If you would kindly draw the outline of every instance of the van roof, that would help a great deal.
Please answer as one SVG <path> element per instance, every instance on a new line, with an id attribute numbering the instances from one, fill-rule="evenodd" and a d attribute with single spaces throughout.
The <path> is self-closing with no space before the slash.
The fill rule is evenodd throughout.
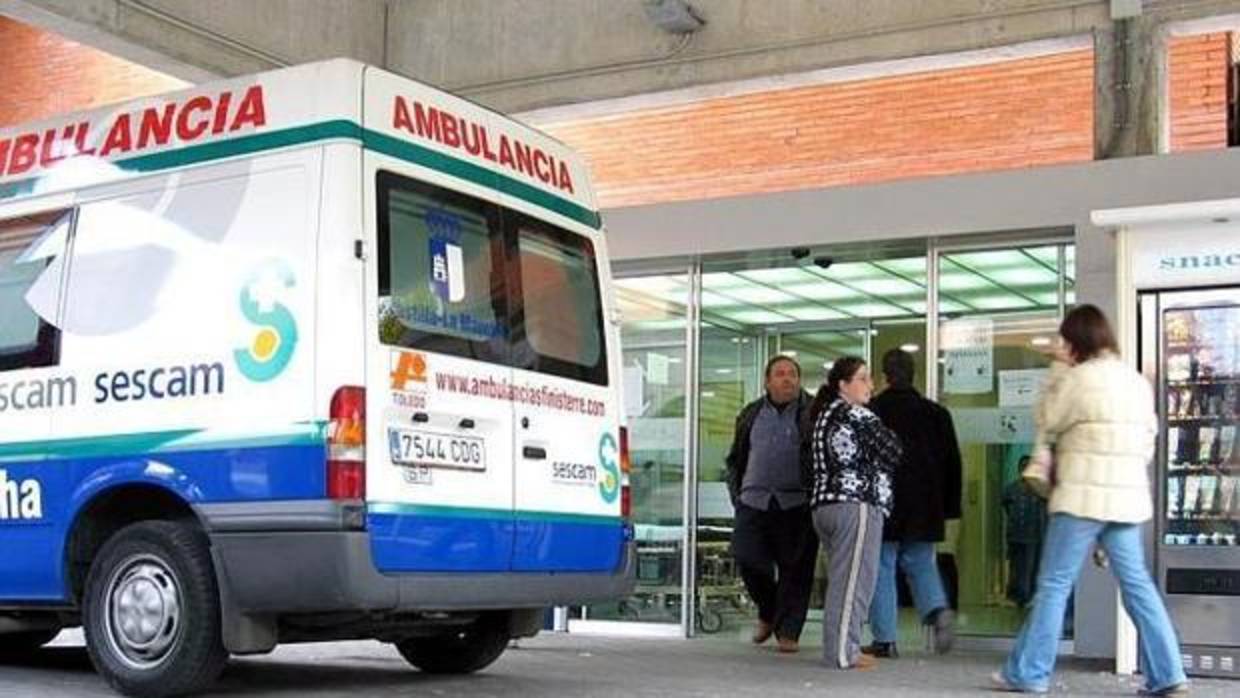
<path id="1" fill-rule="evenodd" d="M 455 166 L 442 169 L 449 174 L 472 179 L 530 200 L 596 228 L 599 223 L 586 166 L 581 157 L 555 138 L 492 110 L 418 82 L 351 59 L 333 59 L 219 81 L 0 129 L 0 206 L 15 199 L 114 181 L 136 174 L 173 169 L 282 148 L 346 140 L 399 157 L 439 162 L 447 155 Z"/>

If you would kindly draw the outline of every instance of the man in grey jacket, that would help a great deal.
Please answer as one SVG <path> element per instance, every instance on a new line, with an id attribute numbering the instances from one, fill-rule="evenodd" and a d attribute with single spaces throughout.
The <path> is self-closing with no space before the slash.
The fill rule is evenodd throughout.
<path id="1" fill-rule="evenodd" d="M 799 364 L 782 354 L 769 360 L 765 372 L 766 395 L 744 407 L 737 419 L 733 443 L 727 458 L 727 482 L 735 512 L 732 548 L 748 593 L 757 606 L 759 619 L 752 640 L 759 645 L 775 634 L 781 652 L 798 652 L 799 638 L 806 616 L 818 544 L 813 531 L 801 461 L 801 420 L 810 398 L 802 389 Z"/>

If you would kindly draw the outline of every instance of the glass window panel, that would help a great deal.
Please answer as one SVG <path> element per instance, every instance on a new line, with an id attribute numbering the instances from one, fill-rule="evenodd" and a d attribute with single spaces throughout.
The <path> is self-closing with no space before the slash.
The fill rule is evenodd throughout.
<path id="1" fill-rule="evenodd" d="M 994 294 L 981 296 L 971 296 L 966 298 L 967 302 L 974 307 L 981 310 L 995 310 L 1032 308 L 1037 305 L 1032 301 L 1014 294 Z"/>
<path id="2" fill-rule="evenodd" d="M 877 296 L 924 296 L 925 289 L 907 281 L 892 277 L 858 282 L 854 286 L 867 294 Z"/>
<path id="3" fill-rule="evenodd" d="M 816 282 L 789 285 L 784 287 L 790 293 L 804 299 L 830 301 L 860 298 L 860 294 L 853 290 L 825 280 L 814 281 Z"/>
<path id="4" fill-rule="evenodd" d="M 849 317 L 847 314 L 821 306 L 800 306 L 781 308 L 781 312 L 785 312 L 798 320 L 805 321 L 822 321 L 839 319 Z"/>
<path id="5" fill-rule="evenodd" d="M 702 306 L 705 308 L 723 308 L 743 306 L 744 302 L 738 299 L 721 294 L 709 291 L 702 291 Z"/>
<path id="6" fill-rule="evenodd" d="M 756 324 L 754 325 L 785 323 L 795 321 L 793 317 L 774 312 L 759 310 L 746 310 L 741 311 L 721 313 L 727 318 L 745 324 Z"/>
<path id="7" fill-rule="evenodd" d="M 836 279 L 847 282 L 883 278 L 888 275 L 867 262 L 851 262 L 847 263 L 837 263 L 820 272 L 824 276 L 829 279 Z"/>
<path id="8" fill-rule="evenodd" d="M 1029 262 L 1029 258 L 1017 250 L 1001 250 L 999 251 L 985 251 L 948 254 L 946 258 L 967 268 L 982 272 L 986 272 L 1023 266 Z"/>
<path id="9" fill-rule="evenodd" d="M 499 227 L 499 209 L 488 202 L 382 171 L 378 176 L 379 200 L 379 335 L 383 344 L 444 353 L 498 363 L 508 361 L 507 291 L 503 269 L 503 237 Z"/>
<path id="10" fill-rule="evenodd" d="M 1023 538 L 1041 536 L 1046 515 L 1044 503 L 1024 493 L 1019 477 L 1021 459 L 1032 450 L 1032 406 L 999 387 L 1014 380 L 1038 380 L 1049 364 L 1044 354 L 1058 326 L 1059 245 L 1032 246 L 945 254 L 940 259 L 940 293 L 933 302 L 940 317 L 938 371 L 938 401 L 952 412 L 964 462 L 962 501 L 963 516 L 958 525 L 951 523 L 939 553 L 953 556 L 958 570 L 961 634 L 1011 636 L 1019 629 L 1033 592 L 1036 564 L 1020 550 L 1036 551 L 1041 541 Z M 1033 510 L 1035 522 L 1025 526 L 1022 513 Z"/>
<path id="11" fill-rule="evenodd" d="M 518 238 L 518 270 L 520 274 L 525 336 L 536 356 L 531 368 L 542 372 L 603 385 L 607 384 L 607 370 L 603 339 L 603 314 L 599 299 L 599 287 L 593 243 L 588 238 L 518 215 L 514 220 Z"/>
<path id="12" fill-rule="evenodd" d="M 781 268 L 760 270 L 746 270 L 742 272 L 735 272 L 735 276 L 748 281 L 774 285 L 797 284 L 811 282 L 818 278 L 813 273 L 798 267 Z"/>
<path id="13" fill-rule="evenodd" d="M 839 310 L 858 317 L 890 317 L 903 315 L 907 315 L 907 312 L 895 306 L 883 303 L 873 302 L 834 306 Z"/>
<path id="14" fill-rule="evenodd" d="M 949 266 L 944 269 L 939 279 L 939 286 L 942 291 L 962 291 L 993 288 L 992 284 L 976 274 L 961 270 L 957 267 Z"/>
<path id="15" fill-rule="evenodd" d="M 681 565 L 684 532 L 683 499 L 686 456 L 684 449 L 686 388 L 685 362 L 686 312 L 688 301 L 688 278 L 684 275 L 623 278 L 615 283 L 628 291 L 618 294 L 618 304 L 623 320 L 621 324 L 624 404 L 628 424 L 632 468 L 629 475 L 636 548 L 636 587 L 630 596 L 618 602 L 590 605 L 581 614 L 588 620 L 623 620 L 677 625 L 681 622 L 679 606 L 664 602 L 669 598 L 682 598 Z M 676 303 L 658 297 L 675 287 L 683 290 Z M 637 293 L 633 289 L 646 289 L 650 294 Z"/>
<path id="16" fill-rule="evenodd" d="M 1046 286 L 1057 287 L 1058 279 L 1057 274 L 1039 265 L 1031 260 L 1028 266 L 1017 268 L 1000 270 L 987 274 L 990 279 L 1000 284 L 1011 287 Z"/>
<path id="17" fill-rule="evenodd" d="M 722 293 L 731 298 L 748 303 L 759 305 L 768 305 L 794 302 L 794 298 L 779 290 L 756 285 L 752 285 L 743 288 L 739 287 L 728 289 Z"/>
<path id="18" fill-rule="evenodd" d="M 876 265 L 881 268 L 893 272 L 915 279 L 924 283 L 926 275 L 926 259 L 923 257 L 884 260 L 880 261 Z"/>
<path id="19" fill-rule="evenodd" d="M 702 280 L 703 288 L 708 288 L 715 291 L 726 291 L 730 289 L 750 287 L 751 283 L 740 277 L 730 272 L 716 272 L 703 274 Z"/>

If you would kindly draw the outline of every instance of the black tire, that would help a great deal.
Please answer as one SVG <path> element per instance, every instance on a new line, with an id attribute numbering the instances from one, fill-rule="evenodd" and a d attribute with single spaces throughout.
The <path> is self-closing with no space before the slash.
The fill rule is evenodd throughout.
<path id="1" fill-rule="evenodd" d="M 106 542 L 91 565 L 82 602 L 84 628 L 88 651 L 94 666 L 114 689 L 126 695 L 151 698 L 182 695 L 202 690 L 215 681 L 229 657 L 222 644 L 219 594 L 205 534 L 190 525 L 166 521 L 147 521 L 124 527 Z"/>
<path id="2" fill-rule="evenodd" d="M 723 616 L 716 610 L 707 608 L 699 610 L 698 615 L 698 626 L 703 633 L 710 634 L 718 633 L 723 628 Z"/>
<path id="3" fill-rule="evenodd" d="M 10 657 L 26 655 L 40 648 L 53 640 L 61 631 L 60 627 L 46 629 L 0 634 L 0 657 Z"/>
<path id="4" fill-rule="evenodd" d="M 396 643 L 397 650 L 411 665 L 428 674 L 468 674 L 481 670 L 496 661 L 505 650 L 510 639 L 506 614 L 485 615 L 471 625 L 448 634 L 432 637 L 410 638 Z"/>

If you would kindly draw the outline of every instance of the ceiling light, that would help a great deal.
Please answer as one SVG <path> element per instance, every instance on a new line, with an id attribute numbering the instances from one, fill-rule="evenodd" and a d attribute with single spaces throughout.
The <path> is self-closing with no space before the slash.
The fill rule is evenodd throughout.
<path id="1" fill-rule="evenodd" d="M 1040 337 L 1034 337 L 1030 342 L 1032 346 L 1039 347 L 1044 347 L 1052 345 L 1052 340 L 1047 337 L 1038 336 Z"/>
<path id="2" fill-rule="evenodd" d="M 730 374 L 734 371 L 729 368 L 718 368 L 720 369 L 715 369 L 715 373 L 722 375 L 726 375 Z"/>
<path id="3" fill-rule="evenodd" d="M 713 391 L 703 391 L 700 396 L 707 399 L 716 397 L 716 393 Z"/>
<path id="4" fill-rule="evenodd" d="M 900 346 L 901 350 L 907 353 L 917 353 L 920 349 L 920 345 L 913 343 L 908 343 Z"/>
<path id="5" fill-rule="evenodd" d="M 697 31 L 705 25 L 705 20 L 700 17 L 697 11 L 684 0 L 644 0 L 643 5 L 647 17 L 662 30 L 675 34 L 689 34 Z"/>
<path id="6" fill-rule="evenodd" d="M 785 356 L 791 358 L 795 358 L 798 356 L 798 352 L 794 350 L 785 350 L 780 352 L 780 355 Z"/>

